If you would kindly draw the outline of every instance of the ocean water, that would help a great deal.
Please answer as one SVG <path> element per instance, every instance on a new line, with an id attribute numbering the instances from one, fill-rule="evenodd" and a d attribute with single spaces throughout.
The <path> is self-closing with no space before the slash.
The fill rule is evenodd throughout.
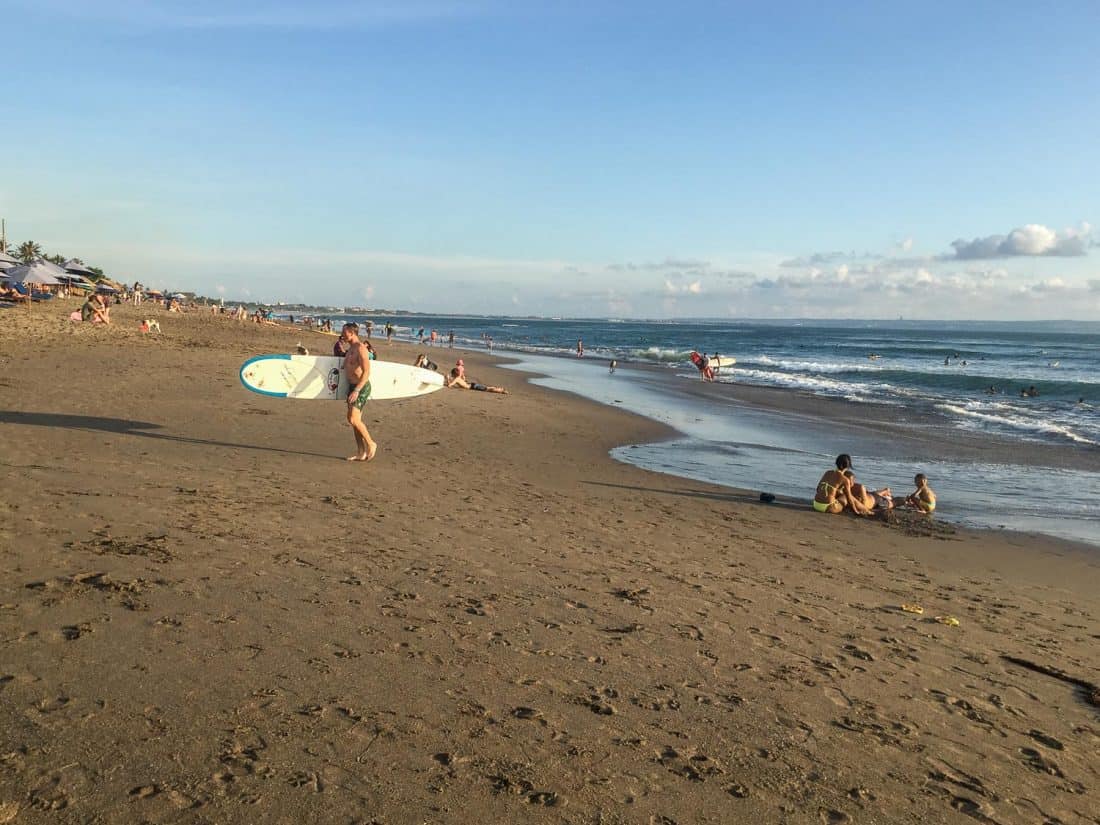
<path id="1" fill-rule="evenodd" d="M 491 336 L 494 351 L 521 358 L 516 368 L 544 374 L 537 382 L 631 410 L 669 424 L 684 437 L 652 445 L 634 445 L 614 451 L 618 458 L 667 473 L 735 487 L 807 497 L 837 452 L 859 453 L 860 480 L 907 491 L 915 471 L 927 472 L 940 497 L 939 516 L 968 525 L 1035 531 L 1100 545 L 1100 323 L 762 322 L 655 322 L 560 319 L 351 316 L 355 320 L 373 319 L 376 338 L 387 320 L 394 322 L 401 340 L 415 339 L 419 326 L 446 334 L 454 330 L 456 347 L 486 349 Z M 899 451 L 897 444 L 856 429 L 808 426 L 805 420 L 674 391 L 680 382 L 699 381 L 688 355 L 692 349 L 737 358 L 736 366 L 722 370 L 719 382 L 768 386 L 933 414 L 941 431 L 925 436 L 949 440 L 952 429 L 980 439 L 984 435 L 1020 447 L 1016 459 L 999 449 L 991 461 L 952 460 L 941 451 L 935 460 Z M 1037 474 L 1027 458 L 1029 443 L 1077 453 L 1076 469 L 1045 468 Z M 615 376 L 608 376 L 607 362 L 614 357 L 621 365 Z M 577 340 L 584 341 L 584 359 L 575 357 Z M 1035 388 L 1036 397 L 1021 397 L 1020 389 Z"/>
<path id="2" fill-rule="evenodd" d="M 496 351 L 574 356 L 578 339 L 583 341 L 586 359 L 655 364 L 689 376 L 697 375 L 688 358 L 691 349 L 737 358 L 737 365 L 718 377 L 721 381 L 790 388 L 861 401 L 935 410 L 965 430 L 995 432 L 1025 439 L 1100 447 L 1100 323 L 1055 323 L 1029 324 L 897 322 L 663 322 L 425 317 L 392 319 L 402 340 L 412 338 L 420 327 L 455 333 L 457 346 L 484 348 L 490 335 Z M 370 317 L 381 331 L 385 316 L 353 316 L 354 321 Z M 1022 398 L 1019 391 L 1034 386 L 1039 396 Z"/>

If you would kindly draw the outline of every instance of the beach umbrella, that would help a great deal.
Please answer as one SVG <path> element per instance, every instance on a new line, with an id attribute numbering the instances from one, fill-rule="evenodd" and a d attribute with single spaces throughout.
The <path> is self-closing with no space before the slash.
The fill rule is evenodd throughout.
<path id="1" fill-rule="evenodd" d="M 93 271 L 83 264 L 75 260 L 69 260 L 63 265 L 65 270 L 70 273 L 73 273 L 84 276 L 92 276 L 96 274 Z"/>
<path id="2" fill-rule="evenodd" d="M 0 259 L 0 271 L 4 271 L 13 267 L 17 265 L 17 264 Z"/>
<path id="3" fill-rule="evenodd" d="M 6 264 L 15 265 L 20 263 L 19 259 L 16 258 L 5 252 L 0 251 L 0 264 Z"/>
<path id="4" fill-rule="evenodd" d="M 61 283 L 52 270 L 58 269 L 57 267 L 44 261 L 39 260 L 28 264 L 22 264 L 4 271 L 1 277 L 5 280 L 24 284 L 57 285 Z M 27 289 L 28 295 L 33 296 L 33 285 Z M 33 301 L 29 300 L 25 302 L 29 310 Z"/>
<path id="5" fill-rule="evenodd" d="M 79 275 L 74 273 L 66 273 L 61 275 L 56 276 L 59 280 L 67 284 L 71 287 L 77 287 L 83 289 L 93 289 L 94 285 Z"/>
<path id="6" fill-rule="evenodd" d="M 41 260 L 26 264 L 21 264 L 4 271 L 3 278 L 10 281 L 28 284 L 57 285 L 61 283 L 58 274 L 65 274 L 57 266 Z"/>

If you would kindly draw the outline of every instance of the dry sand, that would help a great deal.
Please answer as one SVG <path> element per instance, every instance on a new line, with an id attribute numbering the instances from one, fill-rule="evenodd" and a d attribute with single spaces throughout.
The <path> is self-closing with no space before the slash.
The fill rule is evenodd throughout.
<path id="1" fill-rule="evenodd" d="M 416 400 L 368 404 L 365 417 L 381 449 L 371 464 L 345 463 L 354 443 L 338 404 L 271 400 L 242 390 L 235 372 L 248 354 L 291 350 L 298 340 L 323 353 L 331 337 L 212 318 L 160 314 L 162 336 L 141 336 L 136 321 L 158 311 L 123 308 L 110 329 L 68 324 L 63 305 L 0 311 L 0 545 L 6 573 L 0 586 L 0 822 L 555 822 L 576 823 L 893 822 L 1100 823 L 1100 714 L 1084 686 L 1005 660 L 1008 655 L 1100 684 L 1100 562 L 1094 550 L 1023 535 L 962 532 L 910 520 L 899 526 L 813 514 L 806 506 L 762 505 L 736 491 L 654 474 L 610 460 L 609 447 L 664 436 L 654 423 L 534 386 L 479 355 L 465 355 L 472 376 L 511 387 L 510 396 L 446 390 Z M 412 362 L 413 347 L 380 345 L 381 358 Z M 923 616 L 900 610 L 903 602 L 923 605 Z"/>

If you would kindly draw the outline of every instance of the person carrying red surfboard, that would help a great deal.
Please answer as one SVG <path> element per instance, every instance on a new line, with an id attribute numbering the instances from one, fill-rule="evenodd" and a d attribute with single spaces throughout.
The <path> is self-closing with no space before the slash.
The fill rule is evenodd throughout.
<path id="1" fill-rule="evenodd" d="M 714 381 L 714 372 L 709 363 L 709 359 L 705 356 L 696 351 L 692 351 L 690 355 L 690 359 L 700 372 L 701 380 L 710 381 Z"/>

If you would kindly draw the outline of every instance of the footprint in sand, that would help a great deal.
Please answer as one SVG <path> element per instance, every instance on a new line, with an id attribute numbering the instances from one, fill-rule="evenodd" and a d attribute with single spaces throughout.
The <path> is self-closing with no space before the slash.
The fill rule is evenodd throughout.
<path id="1" fill-rule="evenodd" d="M 515 718 L 525 720 L 536 719 L 541 720 L 543 716 L 542 712 L 534 708 L 523 706 L 513 708 L 512 713 Z"/>
<path id="2" fill-rule="evenodd" d="M 707 756 L 700 753 L 693 753 L 681 752 L 667 745 L 659 754 L 657 760 L 664 767 L 671 772 L 693 782 L 703 782 L 708 778 L 723 774 L 723 769 Z"/>
<path id="3" fill-rule="evenodd" d="M 875 660 L 873 655 L 869 652 L 860 648 L 853 644 L 845 644 L 842 649 L 846 654 L 860 660 L 870 662 Z"/>
<path id="4" fill-rule="evenodd" d="M 1018 751 L 1023 758 L 1023 760 L 1031 769 L 1041 773 L 1045 773 L 1060 778 L 1064 778 L 1064 774 L 1056 763 L 1045 758 L 1041 753 L 1034 749 L 1030 748 L 1019 748 Z"/>
<path id="5" fill-rule="evenodd" d="M 1028 730 L 1028 736 L 1048 748 L 1060 751 L 1064 749 L 1063 745 L 1059 740 L 1036 729 Z"/>

